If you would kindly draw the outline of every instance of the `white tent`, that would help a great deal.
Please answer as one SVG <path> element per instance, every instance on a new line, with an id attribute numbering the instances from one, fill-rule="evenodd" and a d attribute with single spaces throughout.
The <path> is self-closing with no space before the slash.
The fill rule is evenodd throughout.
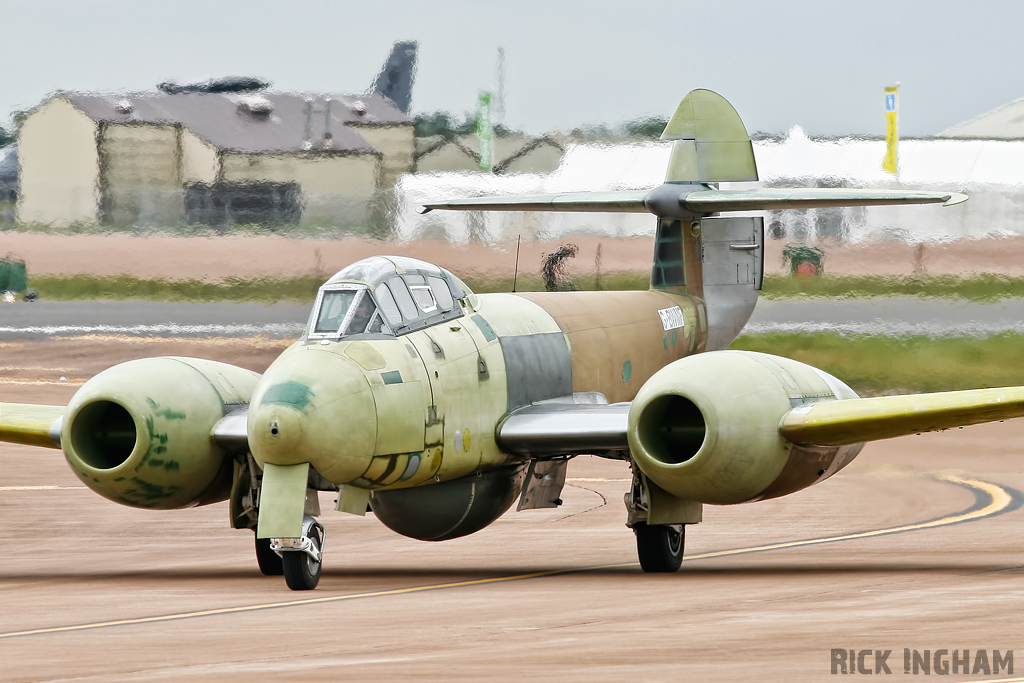
<path id="1" fill-rule="evenodd" d="M 762 186 L 790 186 L 867 187 L 964 191 L 972 200 L 950 208 L 907 206 L 769 213 L 774 237 L 792 238 L 832 236 L 844 240 L 898 239 L 912 242 L 1024 234 L 1024 141 L 1002 140 L 916 139 L 900 142 L 898 178 L 881 171 L 885 145 L 883 140 L 849 138 L 813 141 L 797 126 L 781 141 L 755 141 L 754 150 Z M 425 232 L 442 233 L 451 241 L 508 239 L 516 236 L 545 238 L 575 232 L 624 236 L 654 233 L 654 220 L 651 216 L 618 214 L 466 214 L 435 212 L 423 217 L 415 213 L 424 201 L 466 196 L 648 188 L 662 183 L 671 147 L 666 142 L 615 145 L 579 144 L 569 147 L 558 170 L 549 175 L 492 176 L 481 174 L 406 175 L 399 187 L 406 201 L 401 236 L 409 239 Z M 751 187 L 759 184 L 722 184 L 726 187 Z"/>

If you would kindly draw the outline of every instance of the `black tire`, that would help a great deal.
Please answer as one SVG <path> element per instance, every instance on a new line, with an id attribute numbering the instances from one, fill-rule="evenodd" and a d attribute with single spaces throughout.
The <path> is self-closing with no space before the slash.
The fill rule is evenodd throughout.
<path id="1" fill-rule="evenodd" d="M 670 573 L 678 571 L 682 563 L 685 540 L 685 525 L 649 525 L 645 523 L 640 523 L 634 526 L 634 531 L 636 535 L 638 556 L 643 571 L 650 573 Z"/>
<path id="2" fill-rule="evenodd" d="M 262 574 L 266 576 L 281 576 L 284 572 L 282 558 L 270 548 L 271 539 L 265 539 L 255 538 L 255 552 L 259 568 Z"/>
<path id="3" fill-rule="evenodd" d="M 283 555 L 283 571 L 287 585 L 291 590 L 313 590 L 318 584 L 322 569 L 322 562 L 313 560 L 307 553 L 300 551 L 285 551 Z M 309 536 L 318 550 L 322 551 L 323 545 L 323 537 L 318 527 L 314 525 L 309 532 Z"/>

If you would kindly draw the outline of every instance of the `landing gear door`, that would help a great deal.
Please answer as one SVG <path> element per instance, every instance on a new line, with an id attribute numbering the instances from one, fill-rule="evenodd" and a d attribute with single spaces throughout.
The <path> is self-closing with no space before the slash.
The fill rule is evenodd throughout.
<path id="1" fill-rule="evenodd" d="M 728 285 L 752 286 L 754 290 L 761 290 L 763 281 L 764 239 L 764 217 L 725 217 L 721 218 L 706 218 L 701 221 L 701 229 L 703 248 L 703 280 L 705 286 Z"/>

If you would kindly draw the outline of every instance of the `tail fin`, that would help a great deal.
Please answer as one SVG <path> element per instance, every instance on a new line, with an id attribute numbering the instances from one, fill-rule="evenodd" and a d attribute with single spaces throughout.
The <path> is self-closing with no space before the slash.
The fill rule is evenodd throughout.
<path id="1" fill-rule="evenodd" d="M 661 140 L 675 140 L 666 176 L 666 182 L 684 182 L 757 181 L 758 177 L 751 142 L 744 125 L 736 111 L 726 99 L 711 90 L 697 89 L 688 93 L 680 103 L 661 136 Z"/>
<path id="2" fill-rule="evenodd" d="M 388 98 L 404 113 L 409 114 L 411 106 L 412 90 L 415 74 L 418 43 L 414 41 L 399 41 L 394 44 L 392 50 L 370 88 L 371 93 L 380 94 Z"/>

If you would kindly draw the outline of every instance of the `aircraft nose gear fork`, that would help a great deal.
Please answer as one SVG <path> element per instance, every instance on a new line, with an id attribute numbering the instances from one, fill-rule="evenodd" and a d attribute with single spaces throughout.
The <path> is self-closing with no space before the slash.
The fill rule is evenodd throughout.
<path id="1" fill-rule="evenodd" d="M 301 538 L 271 538 L 270 548 L 281 556 L 284 576 L 288 587 L 293 590 L 313 590 L 318 584 L 322 570 L 322 555 L 325 536 L 324 527 L 312 517 L 307 514 L 303 520 Z"/>

